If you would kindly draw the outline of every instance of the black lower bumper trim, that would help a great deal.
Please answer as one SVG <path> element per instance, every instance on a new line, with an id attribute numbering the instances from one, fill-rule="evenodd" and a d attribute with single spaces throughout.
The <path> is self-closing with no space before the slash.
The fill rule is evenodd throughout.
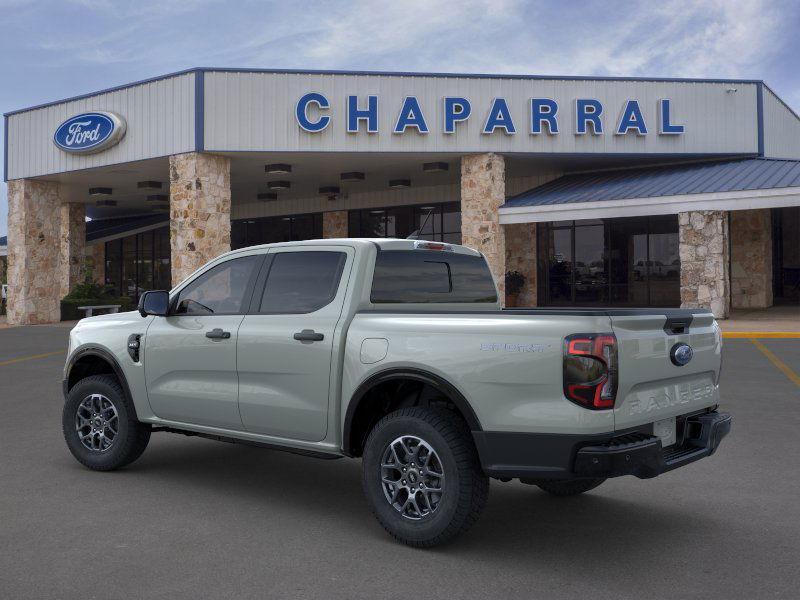
<path id="1" fill-rule="evenodd" d="M 652 434 L 652 424 L 622 432 L 594 435 L 531 434 L 491 432 L 473 432 L 484 471 L 492 477 L 532 479 L 606 478 L 624 475 L 633 475 L 640 478 L 650 478 L 713 454 L 724 437 L 730 432 L 732 418 L 729 414 L 712 411 L 678 418 L 679 427 L 678 444 L 666 449 L 662 448 L 660 439 Z"/>

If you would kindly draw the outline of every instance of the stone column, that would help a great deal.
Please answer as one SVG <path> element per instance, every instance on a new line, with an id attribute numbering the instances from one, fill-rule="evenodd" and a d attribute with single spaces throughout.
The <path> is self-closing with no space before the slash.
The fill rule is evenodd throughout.
<path id="1" fill-rule="evenodd" d="M 86 214 L 85 205 L 80 203 L 63 203 L 60 207 L 60 246 L 59 267 L 60 297 L 66 296 L 75 286 L 83 281 L 84 277 L 86 226 L 85 220 Z"/>
<path id="2" fill-rule="evenodd" d="M 323 238 L 344 238 L 348 237 L 348 211 L 330 211 L 323 213 Z"/>
<path id="3" fill-rule="evenodd" d="M 226 157 L 210 154 L 192 152 L 170 156 L 170 219 L 171 275 L 173 287 L 202 265 L 231 249 L 230 222 L 231 201 L 230 180 L 230 160 Z"/>
<path id="4" fill-rule="evenodd" d="M 461 162 L 461 218 L 462 244 L 480 251 L 485 255 L 500 292 L 500 300 L 504 304 L 505 287 L 504 282 L 506 253 L 504 232 L 499 222 L 498 208 L 505 202 L 505 165 L 503 156 L 493 153 L 463 156 Z"/>
<path id="5" fill-rule="evenodd" d="M 731 308 L 767 308 L 773 305 L 772 236 L 771 209 L 731 211 Z"/>
<path id="6" fill-rule="evenodd" d="M 726 211 L 694 211 L 679 213 L 679 251 L 681 266 L 680 281 L 681 307 L 690 308 L 710 308 L 716 318 L 725 318 L 729 315 L 730 303 L 728 245 L 728 219 Z"/>
<path id="7" fill-rule="evenodd" d="M 21 325 L 53 323 L 60 320 L 60 296 L 62 279 L 59 275 L 61 239 L 59 186 L 55 182 L 22 179 L 8 181 L 8 282 L 9 286 L 8 311 L 8 324 Z"/>
<path id="8" fill-rule="evenodd" d="M 536 223 L 521 223 L 504 226 L 506 249 L 506 271 L 519 271 L 525 278 L 525 284 L 517 300 L 517 305 L 521 307 L 533 307 L 537 305 L 537 248 Z"/>
<path id="9" fill-rule="evenodd" d="M 92 279 L 96 284 L 105 285 L 105 243 L 99 242 L 86 247 L 86 260 L 90 263 L 92 271 Z"/>

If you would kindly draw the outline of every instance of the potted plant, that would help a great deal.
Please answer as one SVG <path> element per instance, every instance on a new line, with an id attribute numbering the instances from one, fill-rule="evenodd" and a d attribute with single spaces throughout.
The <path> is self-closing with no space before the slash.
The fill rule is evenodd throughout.
<path id="1" fill-rule="evenodd" d="M 526 280 L 525 276 L 518 271 L 510 271 L 505 274 L 506 307 L 514 307 L 518 306 L 519 295 L 524 287 Z"/>

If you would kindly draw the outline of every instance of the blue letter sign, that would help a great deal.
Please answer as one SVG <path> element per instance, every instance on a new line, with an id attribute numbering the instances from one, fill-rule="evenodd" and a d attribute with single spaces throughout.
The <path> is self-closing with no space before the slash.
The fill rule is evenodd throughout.
<path id="1" fill-rule="evenodd" d="M 576 135 L 583 135 L 587 133 L 589 123 L 592 127 L 592 131 L 594 135 L 601 135 L 603 132 L 602 122 L 600 118 L 603 111 L 602 105 L 599 100 L 591 99 L 576 99 L 575 103 L 576 109 Z"/>
<path id="2" fill-rule="evenodd" d="M 659 134 L 666 135 L 676 135 L 684 132 L 684 125 L 675 125 L 671 123 L 671 101 L 668 99 L 661 99 L 659 102 Z"/>
<path id="3" fill-rule="evenodd" d="M 634 130 L 639 135 L 645 135 L 648 133 L 644 118 L 637 100 L 628 100 L 624 108 L 617 128 L 615 134 L 618 135 L 624 135 L 630 130 Z"/>
<path id="4" fill-rule="evenodd" d="M 77 115 L 63 122 L 57 129 L 53 138 L 54 143 L 63 151 L 75 154 L 86 154 L 98 152 L 114 145 L 120 141 L 125 134 L 126 124 L 123 118 L 115 113 L 104 111 L 97 111 Z"/>
<path id="5" fill-rule="evenodd" d="M 556 117 L 558 110 L 558 105 L 555 100 L 547 98 L 531 98 L 530 102 L 531 112 L 531 134 L 537 135 L 543 133 L 542 125 L 546 123 L 549 134 L 558 134 L 558 126 Z"/>
<path id="6" fill-rule="evenodd" d="M 369 94 L 368 99 L 367 108 L 362 110 L 358 108 L 358 97 L 353 95 L 348 96 L 347 125 L 347 131 L 350 133 L 357 133 L 359 129 L 359 123 L 362 119 L 367 121 L 367 129 L 368 133 L 378 133 L 378 96 Z"/>
<path id="7" fill-rule="evenodd" d="M 455 132 L 457 122 L 467 121 L 471 113 L 471 107 L 470 103 L 466 98 L 458 97 L 444 97 L 444 133 L 451 134 Z"/>
<path id="8" fill-rule="evenodd" d="M 419 133 L 428 134 L 429 130 L 423 114 L 416 97 L 412 96 L 407 96 L 404 100 L 394 128 L 394 133 L 400 134 L 404 132 L 406 128 L 413 127 L 417 129 Z"/>
<path id="9" fill-rule="evenodd" d="M 487 134 L 491 134 L 497 128 L 503 128 L 506 134 L 515 134 L 516 130 L 505 98 L 495 98 L 490 109 L 486 122 L 483 129 L 482 133 Z"/>
<path id="10" fill-rule="evenodd" d="M 319 93 L 312 92 L 304 95 L 298 101 L 295 112 L 297 121 L 300 127 L 306 131 L 313 133 L 319 132 L 325 129 L 328 125 L 330 121 L 330 117 L 326 115 L 321 115 L 317 121 L 311 121 L 308 117 L 308 106 L 315 103 L 319 109 L 329 109 L 329 103 L 326 97 Z"/>

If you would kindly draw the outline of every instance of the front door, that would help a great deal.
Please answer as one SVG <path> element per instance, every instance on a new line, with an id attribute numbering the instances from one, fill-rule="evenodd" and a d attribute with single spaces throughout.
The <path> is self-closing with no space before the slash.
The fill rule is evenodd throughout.
<path id="1" fill-rule="evenodd" d="M 269 254 L 254 295 L 252 313 L 245 317 L 240 328 L 238 343 L 239 407 L 244 427 L 251 432 L 299 440 L 318 441 L 324 439 L 327 431 L 331 366 L 335 331 L 342 312 L 348 277 L 354 256 L 351 248 L 339 246 L 317 246 L 304 248 L 296 246 L 276 249 Z"/>
<path id="2" fill-rule="evenodd" d="M 149 401 L 154 414 L 166 420 L 238 430 L 243 428 L 237 405 L 238 393 L 236 345 L 239 328 L 247 310 L 259 267 L 264 258 L 263 254 L 231 259 L 209 268 L 181 289 L 173 301 L 170 316 L 154 318 L 145 335 L 144 352 L 145 374 Z"/>

